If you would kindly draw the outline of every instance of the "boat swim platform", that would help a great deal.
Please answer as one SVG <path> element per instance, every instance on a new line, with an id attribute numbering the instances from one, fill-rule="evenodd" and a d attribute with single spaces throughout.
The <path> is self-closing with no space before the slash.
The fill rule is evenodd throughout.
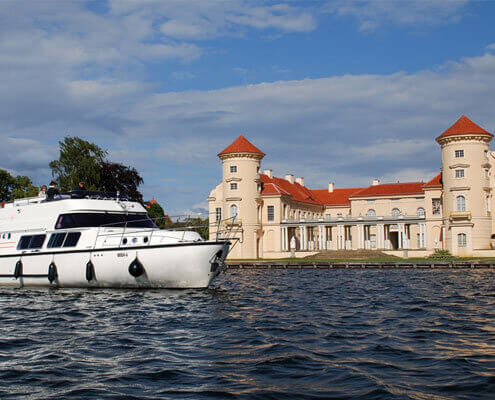
<path id="1" fill-rule="evenodd" d="M 326 269 L 330 270 L 345 269 L 495 269 L 495 261 L 491 262 L 469 261 L 455 261 L 451 262 L 441 261 L 419 261 L 409 262 L 405 261 L 397 262 L 372 262 L 360 261 L 338 262 L 302 262 L 298 263 L 278 262 L 248 261 L 239 262 L 233 261 L 226 261 L 226 269 L 231 270 L 262 270 L 281 269 L 316 270 Z"/>

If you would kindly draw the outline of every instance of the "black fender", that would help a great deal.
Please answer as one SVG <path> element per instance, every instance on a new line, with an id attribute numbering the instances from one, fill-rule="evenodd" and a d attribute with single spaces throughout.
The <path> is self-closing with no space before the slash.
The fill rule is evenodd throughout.
<path id="1" fill-rule="evenodd" d="M 91 260 L 86 264 L 86 279 L 89 283 L 90 282 L 93 280 L 95 280 L 95 273 L 94 266 Z"/>
<path id="2" fill-rule="evenodd" d="M 58 274 L 56 265 L 53 261 L 49 266 L 48 270 L 48 274 L 47 276 L 50 283 L 52 283 L 58 278 Z"/>
<path id="3" fill-rule="evenodd" d="M 129 270 L 128 268 L 130 275 L 131 275 L 136 278 L 140 276 L 144 273 L 144 268 L 143 266 L 136 257 L 131 263 L 129 266 Z"/>
<path id="4" fill-rule="evenodd" d="M 15 265 L 14 272 L 14 278 L 17 279 L 23 275 L 23 264 L 21 260 L 18 260 Z"/>

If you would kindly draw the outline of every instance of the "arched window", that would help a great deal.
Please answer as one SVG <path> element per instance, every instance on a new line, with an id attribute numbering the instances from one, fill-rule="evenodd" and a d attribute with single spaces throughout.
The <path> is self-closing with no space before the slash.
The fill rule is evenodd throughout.
<path id="1" fill-rule="evenodd" d="M 457 201 L 457 211 L 466 211 L 466 206 L 465 197 L 461 195 L 459 197 L 458 195 L 456 199 Z"/>
<path id="2" fill-rule="evenodd" d="M 230 209 L 231 213 L 231 217 L 233 218 L 237 218 L 238 216 L 238 209 L 236 205 L 234 204 L 232 205 L 231 205 Z"/>
<path id="3" fill-rule="evenodd" d="M 417 210 L 417 216 L 420 217 L 424 217 L 425 215 L 425 209 L 421 207 L 420 206 Z"/>
<path id="4" fill-rule="evenodd" d="M 397 208 L 393 208 L 391 213 L 393 218 L 394 216 L 395 218 L 400 216 L 401 215 L 401 211 Z"/>
<path id="5" fill-rule="evenodd" d="M 284 210 L 283 213 L 285 219 L 288 219 L 289 218 L 289 214 L 288 209 L 289 211 L 288 205 L 284 205 L 283 210 Z"/>
<path id="6" fill-rule="evenodd" d="M 376 215 L 376 213 L 374 209 L 369 209 L 367 212 L 366 216 L 371 217 L 375 217 Z"/>
<path id="7" fill-rule="evenodd" d="M 461 247 L 466 247 L 467 243 L 467 235 L 465 233 L 461 233 L 457 235 L 458 239 L 458 246 Z"/>

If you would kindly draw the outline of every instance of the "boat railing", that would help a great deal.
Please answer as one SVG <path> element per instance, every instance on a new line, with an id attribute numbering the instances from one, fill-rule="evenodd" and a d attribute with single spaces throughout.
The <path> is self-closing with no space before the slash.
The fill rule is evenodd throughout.
<path id="1" fill-rule="evenodd" d="M 134 234 L 144 235 L 148 234 L 147 241 L 144 245 L 147 246 L 151 245 L 154 235 L 159 234 L 161 238 L 168 238 L 182 242 L 187 241 L 186 233 L 194 231 L 200 234 L 202 238 L 208 240 L 209 233 L 208 230 L 210 226 L 207 219 L 201 219 L 201 214 L 198 215 L 192 215 L 168 216 L 152 219 L 155 225 L 151 227 L 142 226 L 142 227 L 135 225 L 150 223 L 150 218 L 148 217 L 141 219 L 123 222 L 119 222 L 100 225 L 95 238 L 94 247 L 96 247 L 98 240 L 103 237 L 120 236 L 118 247 L 129 247 L 123 244 L 124 238 Z M 167 235 L 167 232 L 181 232 L 181 235 L 174 234 Z M 228 240 L 227 236 L 221 238 L 217 236 L 217 240 Z M 113 227 L 117 231 L 112 231 Z"/>

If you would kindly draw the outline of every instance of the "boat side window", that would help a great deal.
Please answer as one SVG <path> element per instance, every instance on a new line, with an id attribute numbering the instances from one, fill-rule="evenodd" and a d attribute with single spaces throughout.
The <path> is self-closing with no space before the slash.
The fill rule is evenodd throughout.
<path id="1" fill-rule="evenodd" d="M 52 248 L 61 247 L 64 241 L 66 234 L 67 233 L 53 233 L 50 237 L 49 241 L 47 245 L 48 248 Z"/>
<path id="2" fill-rule="evenodd" d="M 18 244 L 17 249 L 19 250 L 32 249 L 38 249 L 42 248 L 44 242 L 46 237 L 46 235 L 31 235 L 27 236 L 22 236 L 19 241 Z"/>
<path id="3" fill-rule="evenodd" d="M 49 248 L 72 247 L 76 246 L 81 235 L 81 232 L 71 232 L 65 233 L 53 233 L 50 238 L 47 247 Z"/>
<path id="4" fill-rule="evenodd" d="M 67 236 L 63 245 L 63 247 L 74 247 L 76 246 L 81 235 L 81 232 L 69 232 L 67 235 Z"/>

